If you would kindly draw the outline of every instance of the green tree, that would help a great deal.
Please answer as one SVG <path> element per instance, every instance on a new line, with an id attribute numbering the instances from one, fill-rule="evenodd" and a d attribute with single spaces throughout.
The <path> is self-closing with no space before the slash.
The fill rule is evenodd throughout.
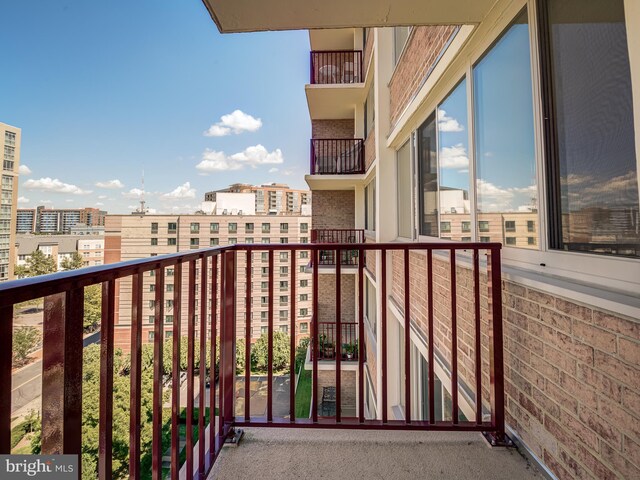
<path id="1" fill-rule="evenodd" d="M 84 260 L 82 256 L 76 251 L 74 251 L 71 257 L 66 257 L 62 260 L 61 265 L 62 270 L 73 270 L 85 267 L 84 266 Z"/>
<path id="2" fill-rule="evenodd" d="M 290 353 L 290 338 L 285 332 L 273 332 L 273 366 L 274 370 L 281 370 L 288 366 Z M 252 369 L 259 371 L 266 371 L 268 367 L 268 334 L 262 334 L 260 338 L 255 342 L 251 349 Z"/>
<path id="3" fill-rule="evenodd" d="M 301 367 L 304 363 L 306 359 L 307 352 L 310 342 L 310 337 L 305 338 L 301 339 L 296 349 L 296 371 L 299 371 Z"/>
<path id="4" fill-rule="evenodd" d="M 88 332 L 96 330 L 101 320 L 102 295 L 101 284 L 86 286 L 84 292 L 84 319 L 83 323 L 84 331 Z"/>
<path id="5" fill-rule="evenodd" d="M 18 278 L 31 277 L 53 273 L 57 272 L 57 266 L 53 257 L 46 255 L 40 250 L 36 250 L 26 259 L 26 265 L 22 266 L 16 266 L 15 273 Z"/>
<path id="6" fill-rule="evenodd" d="M 19 366 L 24 365 L 29 354 L 33 348 L 41 342 L 41 334 L 35 327 L 27 326 L 14 329 L 13 336 L 13 362 L 14 366 Z"/>

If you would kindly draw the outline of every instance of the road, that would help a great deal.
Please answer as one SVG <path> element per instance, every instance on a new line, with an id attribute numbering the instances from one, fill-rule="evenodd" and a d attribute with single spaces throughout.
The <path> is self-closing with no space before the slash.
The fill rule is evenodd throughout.
<path id="1" fill-rule="evenodd" d="M 11 402 L 12 410 L 12 414 L 32 401 L 38 398 L 41 394 L 41 389 L 42 361 L 38 360 L 17 372 L 12 377 L 12 397 Z M 84 348 L 91 344 L 99 342 L 100 338 L 100 332 L 98 331 L 82 339 Z"/>

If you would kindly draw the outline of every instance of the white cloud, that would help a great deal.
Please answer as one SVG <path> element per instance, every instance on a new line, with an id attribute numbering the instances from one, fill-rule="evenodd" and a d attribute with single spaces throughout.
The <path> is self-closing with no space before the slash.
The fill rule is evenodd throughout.
<path id="1" fill-rule="evenodd" d="M 107 197 L 107 195 L 100 195 L 96 198 L 101 199 L 106 199 Z"/>
<path id="2" fill-rule="evenodd" d="M 100 202 L 96 202 L 95 205 L 98 206 L 104 206 L 104 203 Z"/>
<path id="3" fill-rule="evenodd" d="M 177 187 L 172 191 L 163 195 L 164 198 L 180 199 L 183 198 L 195 198 L 196 194 L 196 190 L 190 186 L 190 182 L 185 182 L 184 184 Z"/>
<path id="4" fill-rule="evenodd" d="M 280 170 L 276 167 L 273 167 L 268 170 L 268 173 L 274 173 L 279 171 Z"/>
<path id="5" fill-rule="evenodd" d="M 124 188 L 124 184 L 119 180 L 117 179 L 113 179 L 115 180 L 111 180 L 103 182 L 98 182 L 94 185 L 99 188 L 110 189 L 119 189 Z"/>
<path id="6" fill-rule="evenodd" d="M 52 179 L 49 177 L 45 177 L 37 180 L 29 179 L 23 185 L 24 188 L 29 189 L 53 192 L 56 193 L 63 193 L 77 195 L 86 195 L 93 192 L 89 190 L 84 190 L 77 186 L 72 184 L 68 184 L 63 182 L 58 179 Z"/>
<path id="7" fill-rule="evenodd" d="M 203 153 L 201 162 L 196 165 L 196 169 L 204 172 L 223 171 L 240 170 L 246 165 L 255 168 L 260 165 L 269 165 L 282 164 L 284 160 L 280 149 L 276 149 L 269 153 L 263 145 L 258 145 L 247 147 L 244 151 L 228 156 L 223 152 L 216 151 L 208 149 Z"/>
<path id="8" fill-rule="evenodd" d="M 296 172 L 292 169 L 287 169 L 282 172 L 284 176 L 290 176 L 294 174 Z"/>
<path id="9" fill-rule="evenodd" d="M 23 196 L 20 196 L 18 199 L 18 203 L 29 203 L 30 199 Z"/>
<path id="10" fill-rule="evenodd" d="M 438 128 L 440 132 L 460 132 L 464 130 L 464 128 L 456 119 L 446 115 L 446 111 L 442 109 L 438 109 Z"/>
<path id="11" fill-rule="evenodd" d="M 46 205 L 54 203 L 50 200 L 40 200 L 38 203 L 38 205 Z"/>
<path id="12" fill-rule="evenodd" d="M 440 168 L 459 169 L 468 169 L 469 165 L 469 160 L 466 149 L 461 143 L 460 143 L 451 147 L 442 147 L 440 154 Z"/>
<path id="13" fill-rule="evenodd" d="M 145 192 L 142 190 L 137 188 L 133 188 L 126 192 L 122 192 L 122 196 L 126 198 L 135 199 L 140 198 Z"/>
<path id="14" fill-rule="evenodd" d="M 75 200 L 71 199 L 66 199 L 65 202 L 67 203 L 71 203 Z"/>
<path id="15" fill-rule="evenodd" d="M 262 124 L 262 120 L 245 113 L 237 109 L 229 114 L 223 115 L 220 121 L 212 125 L 208 130 L 204 132 L 204 136 L 213 137 L 217 137 L 226 136 L 232 134 L 239 134 L 245 132 L 254 132 L 261 128 Z"/>
<path id="16" fill-rule="evenodd" d="M 29 175 L 33 172 L 32 171 L 27 165 L 23 164 L 21 164 L 18 171 L 20 175 Z"/>

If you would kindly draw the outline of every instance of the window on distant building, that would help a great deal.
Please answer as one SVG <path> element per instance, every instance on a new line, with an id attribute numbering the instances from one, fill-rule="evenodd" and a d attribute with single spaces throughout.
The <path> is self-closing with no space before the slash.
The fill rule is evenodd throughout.
<path id="1" fill-rule="evenodd" d="M 300 226 L 300 233 L 307 233 L 308 231 L 308 223 L 301 223 Z"/>
<path id="2" fill-rule="evenodd" d="M 153 246 L 157 246 L 158 244 L 158 238 L 151 238 L 151 245 Z"/>
<path id="3" fill-rule="evenodd" d="M 218 233 L 219 231 L 219 223 L 215 222 L 214 223 L 210 223 L 210 233 Z"/>
<path id="4" fill-rule="evenodd" d="M 177 223 L 173 222 L 169 222 L 167 225 L 169 235 L 170 234 L 175 234 L 177 231 Z"/>
<path id="5" fill-rule="evenodd" d="M 299 311 L 299 316 L 302 317 L 307 317 L 309 315 L 308 310 L 308 308 L 300 308 Z"/>
<path id="6" fill-rule="evenodd" d="M 489 222 L 487 221 L 479 221 L 478 224 L 480 233 L 481 232 L 488 232 L 489 230 Z"/>
<path id="7" fill-rule="evenodd" d="M 200 229 L 200 224 L 196 222 L 192 222 L 191 224 L 190 222 L 190 231 L 192 234 L 196 234 L 199 233 Z"/>
<path id="8" fill-rule="evenodd" d="M 158 223 L 156 222 L 152 222 L 151 225 L 151 233 L 153 234 L 157 234 L 158 232 Z"/>
<path id="9" fill-rule="evenodd" d="M 308 280 L 300 280 L 300 287 L 303 288 L 308 286 Z"/>
<path id="10" fill-rule="evenodd" d="M 308 333 L 308 324 L 307 322 L 304 322 L 300 323 L 300 333 Z"/>
<path id="11" fill-rule="evenodd" d="M 173 246 L 177 245 L 177 239 L 175 238 L 167 238 L 167 245 L 169 246 Z"/>
<path id="12" fill-rule="evenodd" d="M 516 244 L 516 237 L 505 237 L 505 241 L 506 245 L 515 246 Z"/>
<path id="13" fill-rule="evenodd" d="M 450 233 L 451 231 L 451 222 L 441 222 L 440 224 L 440 228 L 442 233 Z"/>
<path id="14" fill-rule="evenodd" d="M 270 223 L 262 223 L 262 233 L 270 233 Z"/>
<path id="15" fill-rule="evenodd" d="M 527 231 L 530 232 L 535 232 L 535 221 L 530 221 L 532 220 L 528 221 L 527 222 Z"/>
<path id="16" fill-rule="evenodd" d="M 190 238 L 190 246 L 193 250 L 194 249 L 199 247 L 199 238 Z"/>
<path id="17" fill-rule="evenodd" d="M 516 222 L 514 221 L 505 221 L 505 231 L 508 232 L 515 232 L 516 230 Z"/>
<path id="18" fill-rule="evenodd" d="M 237 223 L 233 222 L 228 224 L 228 232 L 231 233 L 237 233 Z"/>
<path id="19" fill-rule="evenodd" d="M 254 231 L 254 223 L 246 223 L 245 226 L 245 233 L 253 233 Z"/>
<path id="20" fill-rule="evenodd" d="M 280 233 L 288 233 L 289 227 L 288 223 L 280 223 Z"/>
<path id="21" fill-rule="evenodd" d="M 210 238 L 210 246 L 218 246 L 219 244 L 219 239 L 217 238 Z"/>

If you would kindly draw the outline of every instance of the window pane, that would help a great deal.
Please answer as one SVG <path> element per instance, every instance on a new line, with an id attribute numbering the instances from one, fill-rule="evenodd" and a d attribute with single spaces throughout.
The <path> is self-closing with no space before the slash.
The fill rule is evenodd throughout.
<path id="1" fill-rule="evenodd" d="M 525 10 L 507 30 L 492 48 L 474 68 L 475 144 L 479 230 L 488 234 L 481 237 L 481 241 L 492 241 L 519 247 L 537 249 L 536 245 L 528 244 L 527 237 L 531 236 L 526 227 L 529 221 L 537 223 L 537 189 L 534 147 L 532 88 L 528 24 Z M 510 233 L 511 240 L 506 241 L 503 227 L 505 214 L 524 229 L 517 228 L 515 236 Z"/>
<path id="2" fill-rule="evenodd" d="M 443 233 L 447 233 L 447 237 L 455 241 L 463 240 L 462 232 L 465 231 L 462 224 L 470 222 L 468 137 L 466 79 L 463 80 L 438 107 L 437 113 L 439 178 L 440 185 L 439 190 L 441 228 Z M 446 231 L 445 225 L 449 227 Z"/>
<path id="3" fill-rule="evenodd" d="M 394 27 L 394 64 L 397 64 L 398 60 L 399 59 L 409 35 L 411 27 L 403 26 L 399 27 Z"/>
<path id="4" fill-rule="evenodd" d="M 558 173 L 559 184 L 552 187 L 561 196 L 551 218 L 557 218 L 556 230 L 558 234 L 551 241 L 552 248 L 624 256 L 640 257 L 639 204 L 631 82 L 623 0 L 593 1 L 557 0 L 548 4 L 552 84 L 553 91 L 557 164 L 550 167 Z"/>
<path id="5" fill-rule="evenodd" d="M 398 183 L 397 187 L 398 197 L 398 236 L 408 238 L 412 238 L 411 225 L 412 210 L 411 165 L 410 142 L 406 142 L 397 152 L 397 175 Z"/>
<path id="6" fill-rule="evenodd" d="M 437 192 L 438 188 L 437 169 L 437 151 L 436 128 L 435 114 L 432 114 L 422 125 L 418 130 L 418 152 L 419 174 L 419 194 L 420 234 L 430 236 L 438 236 L 438 205 Z"/>

